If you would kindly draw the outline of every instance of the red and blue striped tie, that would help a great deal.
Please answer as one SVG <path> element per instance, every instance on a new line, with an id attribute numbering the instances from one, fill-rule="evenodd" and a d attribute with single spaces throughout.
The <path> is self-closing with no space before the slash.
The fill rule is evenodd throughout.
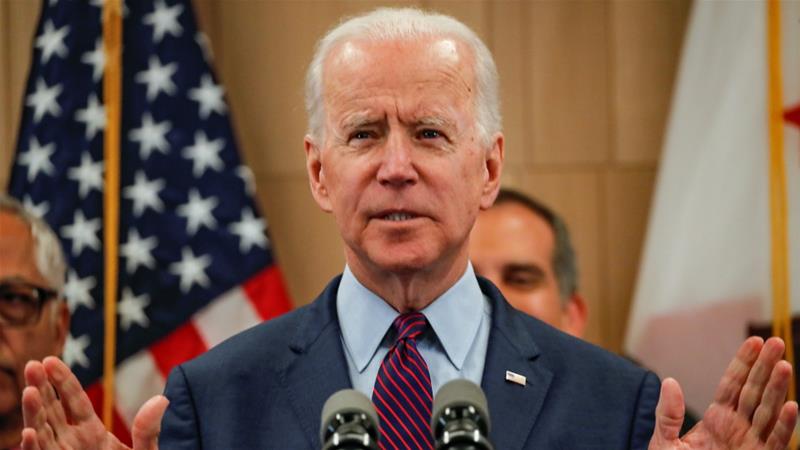
<path id="1" fill-rule="evenodd" d="M 428 366 L 417 348 L 416 340 L 426 329 L 428 325 L 425 316 L 417 311 L 401 315 L 395 319 L 393 326 L 397 332 L 397 338 L 394 345 L 383 360 L 376 379 L 372 399 L 380 419 L 381 434 L 379 444 L 380 450 L 397 450 L 414 449 L 429 450 L 434 448 L 429 425 L 432 405 L 432 388 Z"/>

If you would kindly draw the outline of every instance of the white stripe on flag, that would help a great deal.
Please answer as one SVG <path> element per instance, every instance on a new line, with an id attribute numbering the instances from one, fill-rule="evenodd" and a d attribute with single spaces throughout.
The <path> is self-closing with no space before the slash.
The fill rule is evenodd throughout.
<path id="1" fill-rule="evenodd" d="M 130 430 L 134 416 L 141 405 L 151 397 L 163 393 L 165 382 L 148 350 L 143 350 L 119 365 L 117 369 L 116 384 L 116 406 L 121 418 Z"/>
<path id="2" fill-rule="evenodd" d="M 260 322 L 258 314 L 252 305 L 243 289 L 237 287 L 228 291 L 194 316 L 193 321 L 196 328 L 205 341 L 209 349 L 233 335 Z"/>

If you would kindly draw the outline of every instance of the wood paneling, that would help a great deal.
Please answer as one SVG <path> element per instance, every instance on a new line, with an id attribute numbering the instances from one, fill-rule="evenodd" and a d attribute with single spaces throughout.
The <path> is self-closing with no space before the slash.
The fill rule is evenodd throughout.
<path id="1" fill-rule="evenodd" d="M 529 9 L 530 53 L 522 58 L 530 58 L 531 66 L 528 79 L 532 86 L 528 100 L 533 109 L 528 129 L 532 134 L 531 159 L 537 163 L 605 162 L 609 154 L 609 124 L 610 98 L 608 86 L 608 3 L 588 0 L 533 2 Z"/>
<path id="2" fill-rule="evenodd" d="M 645 2 L 617 1 L 611 4 L 611 21 L 613 25 L 613 86 L 615 113 L 614 129 L 616 133 L 615 160 L 622 162 L 657 162 L 660 152 L 665 121 L 668 115 L 676 67 L 690 5 L 689 0 L 667 0 L 669 1 Z"/>
<path id="3" fill-rule="evenodd" d="M 604 328 L 604 345 L 615 351 L 621 351 L 641 250 L 646 229 L 647 220 L 656 171 L 652 169 L 613 169 L 606 173 L 604 183 L 605 203 L 603 211 L 604 219 L 604 234 L 602 242 L 604 249 L 604 260 L 599 263 L 606 268 L 604 276 L 605 308 L 600 311 Z"/>

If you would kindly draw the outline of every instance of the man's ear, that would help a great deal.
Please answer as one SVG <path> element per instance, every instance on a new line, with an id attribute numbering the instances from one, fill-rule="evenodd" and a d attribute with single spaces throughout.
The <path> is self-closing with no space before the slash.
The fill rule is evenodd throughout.
<path id="1" fill-rule="evenodd" d="M 304 139 L 304 144 L 306 156 L 306 166 L 312 195 L 320 208 L 326 212 L 331 212 L 332 210 L 328 193 L 319 146 L 310 135 L 306 135 Z"/>
<path id="2" fill-rule="evenodd" d="M 62 356 L 66 338 L 70 324 L 70 312 L 66 300 L 60 300 L 52 306 L 58 310 L 55 311 L 54 324 L 53 324 L 55 331 L 54 335 L 53 350 L 52 354 L 58 356 Z"/>
<path id="3" fill-rule="evenodd" d="M 492 206 L 500 188 L 500 180 L 502 173 L 504 158 L 504 137 L 502 133 L 498 132 L 493 136 L 491 148 L 486 153 L 484 162 L 485 166 L 483 185 L 480 207 L 484 211 Z"/>
<path id="4" fill-rule="evenodd" d="M 568 303 L 564 306 L 562 314 L 562 327 L 564 331 L 578 338 L 583 338 L 588 319 L 588 305 L 581 295 L 576 293 L 569 299 Z"/>

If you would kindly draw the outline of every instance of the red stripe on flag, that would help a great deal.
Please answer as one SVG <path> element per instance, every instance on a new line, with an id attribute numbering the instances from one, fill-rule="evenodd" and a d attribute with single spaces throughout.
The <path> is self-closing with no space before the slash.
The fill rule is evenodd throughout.
<path id="1" fill-rule="evenodd" d="M 264 269 L 245 282 L 242 287 L 261 319 L 266 320 L 273 318 L 290 310 L 291 308 L 291 303 L 283 281 L 282 275 L 277 265 L 273 265 Z"/>
<path id="2" fill-rule="evenodd" d="M 132 440 L 130 432 L 116 409 L 113 410 L 112 432 L 121 442 L 128 446 L 132 446 Z M 85 390 L 94 408 L 95 412 L 99 415 L 101 414 L 103 402 L 103 391 L 101 382 L 98 382 L 91 385 Z"/>
<path id="3" fill-rule="evenodd" d="M 149 350 L 161 374 L 166 378 L 170 371 L 173 367 L 197 356 L 203 353 L 207 350 L 207 345 L 191 321 L 188 321 L 173 332 L 151 346 Z"/>

